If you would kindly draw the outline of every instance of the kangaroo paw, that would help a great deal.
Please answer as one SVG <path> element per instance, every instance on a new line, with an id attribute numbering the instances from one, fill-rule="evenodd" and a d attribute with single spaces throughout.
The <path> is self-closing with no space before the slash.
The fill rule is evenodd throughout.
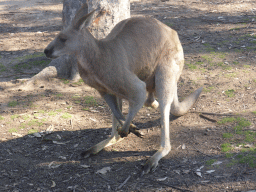
<path id="1" fill-rule="evenodd" d="M 130 124 L 129 130 L 128 134 L 124 129 L 123 131 L 122 128 L 118 129 L 118 133 L 123 139 L 123 137 L 127 137 L 128 135 L 129 134 L 132 133 L 141 138 L 144 136 L 139 130 L 139 128 L 137 128 L 134 124 Z"/>
<path id="2" fill-rule="evenodd" d="M 121 137 L 122 138 L 127 137 L 129 133 L 129 132 L 124 131 L 126 130 L 118 129 L 118 133 Z"/>
<path id="3" fill-rule="evenodd" d="M 133 133 L 134 134 L 138 137 L 142 138 L 144 135 L 139 131 L 139 127 L 138 129 L 134 124 L 131 124 L 129 128 L 129 132 Z"/>
<path id="4" fill-rule="evenodd" d="M 142 178 L 142 176 L 148 174 L 151 170 L 153 173 L 156 169 L 158 165 L 158 161 L 157 161 L 152 158 L 150 158 L 144 165 L 142 169 L 141 176 Z"/>
<path id="5" fill-rule="evenodd" d="M 84 159 L 89 157 L 89 156 L 93 155 L 93 148 L 91 148 L 87 150 L 82 152 L 81 154 L 81 158 L 85 158 Z"/>

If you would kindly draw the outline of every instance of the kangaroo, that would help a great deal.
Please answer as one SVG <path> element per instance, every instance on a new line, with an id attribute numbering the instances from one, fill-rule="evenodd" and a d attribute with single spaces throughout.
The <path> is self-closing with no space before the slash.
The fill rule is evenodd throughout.
<path id="1" fill-rule="evenodd" d="M 169 119 L 170 113 L 176 116 L 181 116 L 188 112 L 200 95 L 202 88 L 198 89 L 187 97 L 183 102 L 178 102 L 177 87 L 177 83 L 182 71 L 184 63 L 183 49 L 176 31 L 156 19 L 148 17 L 135 17 L 124 20 L 118 23 L 105 39 L 98 40 L 94 38 L 87 28 L 93 20 L 95 10 L 86 15 L 84 14 L 88 8 L 85 3 L 77 12 L 70 26 L 59 33 L 55 39 L 48 45 L 44 51 L 47 57 L 51 58 L 55 58 L 65 54 L 70 54 L 75 55 L 78 63 L 78 67 L 80 75 L 84 82 L 97 90 L 109 106 L 112 112 L 112 132 L 110 137 L 85 151 L 81 155 L 86 158 L 91 155 L 96 154 L 104 148 L 120 141 L 131 132 L 136 132 L 137 128 L 132 124 L 132 120 L 143 105 L 155 107 L 159 107 L 161 118 L 161 141 L 159 150 L 153 156 L 147 160 L 142 169 L 142 175 L 146 174 L 154 170 L 157 166 L 160 159 L 168 154 L 171 149 L 169 130 Z M 129 103 L 129 110 L 126 119 L 122 113 L 122 99 L 126 99 Z"/>

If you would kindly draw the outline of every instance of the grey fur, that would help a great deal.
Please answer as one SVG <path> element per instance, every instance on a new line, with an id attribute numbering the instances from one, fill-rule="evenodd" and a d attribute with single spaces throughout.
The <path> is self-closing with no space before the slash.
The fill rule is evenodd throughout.
<path id="1" fill-rule="evenodd" d="M 88 27 L 93 20 L 93 11 L 87 15 L 82 14 L 87 7 L 85 6 L 79 10 L 70 26 L 65 29 L 49 44 L 45 50 L 46 56 L 54 58 L 66 54 L 72 54 L 76 55 L 80 75 L 86 84 L 97 89 L 102 96 L 107 102 L 114 114 L 113 118 L 112 133 L 111 137 L 94 146 L 81 154 L 86 157 L 97 153 L 105 147 L 115 143 L 121 140 L 128 135 L 133 126 L 132 121 L 134 117 L 144 104 L 148 106 L 158 107 L 155 95 L 158 99 L 161 117 L 161 144 L 160 148 L 146 163 L 141 174 L 146 174 L 151 170 L 156 168 L 160 159 L 169 153 L 171 148 L 169 134 L 169 117 L 170 113 L 176 116 L 180 116 L 185 114 L 195 102 L 203 89 L 200 88 L 189 96 L 181 103 L 178 101 L 177 88 L 177 82 L 182 72 L 184 61 L 183 50 L 177 32 L 155 19 L 147 17 L 137 17 L 124 20 L 117 24 L 111 32 L 105 39 L 97 40 L 91 35 L 89 31 L 81 33 L 81 28 Z M 129 103 L 129 111 L 125 120 L 120 105 L 122 99 L 126 99 Z M 147 91 L 148 93 L 148 98 L 146 101 Z M 121 125 L 120 129 L 116 128 Z"/>

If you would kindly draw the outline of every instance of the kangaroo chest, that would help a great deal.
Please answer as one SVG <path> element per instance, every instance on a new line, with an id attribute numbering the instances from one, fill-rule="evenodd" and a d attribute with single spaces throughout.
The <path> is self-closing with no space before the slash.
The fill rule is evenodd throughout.
<path id="1" fill-rule="evenodd" d="M 94 88 L 100 92 L 107 92 L 107 90 L 103 84 L 101 82 L 95 73 L 91 70 L 90 69 L 86 64 L 87 63 L 82 62 L 78 58 L 78 67 L 79 73 L 85 84 L 89 85 L 89 86 Z"/>

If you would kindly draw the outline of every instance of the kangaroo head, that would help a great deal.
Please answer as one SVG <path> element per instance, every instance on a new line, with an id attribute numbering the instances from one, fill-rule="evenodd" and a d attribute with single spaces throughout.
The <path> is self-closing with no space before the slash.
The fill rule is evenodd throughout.
<path id="1" fill-rule="evenodd" d="M 86 43 L 92 40 L 92 36 L 88 30 L 87 29 L 82 31 L 82 28 L 90 26 L 95 10 L 94 10 L 88 14 L 84 13 L 88 11 L 88 8 L 86 4 L 80 8 L 69 26 L 57 35 L 57 37 L 45 48 L 44 52 L 47 57 L 52 58 L 56 58 L 63 55 L 67 54 L 71 54 L 81 50 L 82 46 L 86 45 Z"/>

